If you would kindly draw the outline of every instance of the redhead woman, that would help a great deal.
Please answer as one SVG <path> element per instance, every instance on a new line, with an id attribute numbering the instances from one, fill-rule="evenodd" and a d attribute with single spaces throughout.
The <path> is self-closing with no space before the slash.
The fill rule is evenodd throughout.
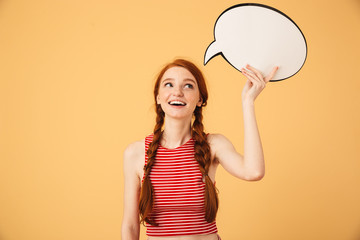
<path id="1" fill-rule="evenodd" d="M 216 216 L 219 204 L 215 178 L 217 168 L 219 164 L 233 176 L 248 181 L 258 181 L 264 176 L 264 159 L 262 147 L 255 116 L 254 103 L 256 98 L 279 69 L 275 67 L 269 76 L 263 77 L 258 70 L 248 65 L 241 73 L 247 78 L 242 94 L 242 101 L 244 121 L 244 155 L 237 152 L 231 142 L 224 136 L 220 134 L 210 134 L 204 132 L 202 110 L 207 105 L 208 95 L 204 77 L 198 67 L 188 60 L 177 59 L 164 67 L 158 75 L 154 89 L 154 95 L 156 106 L 156 122 L 153 132 L 140 141 L 132 143 L 125 149 L 123 166 L 124 174 L 124 212 L 122 226 L 122 240 L 139 240 L 140 224 L 146 224 L 146 230 L 147 240 L 216 240 L 221 239 L 216 225 Z"/>

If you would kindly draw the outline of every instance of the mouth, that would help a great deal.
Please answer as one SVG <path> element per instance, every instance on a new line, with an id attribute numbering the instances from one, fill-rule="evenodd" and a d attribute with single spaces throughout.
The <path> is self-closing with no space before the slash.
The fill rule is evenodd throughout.
<path id="1" fill-rule="evenodd" d="M 181 101 L 176 100 L 168 102 L 168 104 L 172 105 L 173 106 L 186 106 L 186 103 Z"/>

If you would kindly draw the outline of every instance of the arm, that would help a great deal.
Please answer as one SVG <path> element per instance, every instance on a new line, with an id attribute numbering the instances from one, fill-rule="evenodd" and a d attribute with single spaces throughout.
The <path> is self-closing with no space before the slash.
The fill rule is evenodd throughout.
<path id="1" fill-rule="evenodd" d="M 143 163 L 139 161 L 144 161 L 144 148 L 143 143 L 141 141 L 130 144 L 125 150 L 124 153 L 123 163 L 124 185 L 124 201 L 123 216 L 121 232 L 122 239 L 127 240 L 139 240 L 140 232 L 140 227 L 139 212 L 138 208 L 141 185 L 141 181 L 137 173 L 137 165 Z"/>
<path id="2" fill-rule="evenodd" d="M 258 162 L 262 161 L 254 161 L 248 157 L 247 153 L 251 153 L 251 151 L 245 151 L 243 156 L 238 152 L 237 152 L 231 141 L 221 134 L 209 134 L 208 139 L 210 145 L 211 151 L 214 156 L 215 160 L 221 164 L 224 169 L 232 175 L 240 179 L 250 181 L 254 181 L 259 180 L 264 176 L 257 167 Z"/>
<path id="3" fill-rule="evenodd" d="M 248 66 L 246 67 L 254 72 L 242 69 L 242 73 L 248 78 L 242 93 L 242 100 L 244 120 L 244 156 L 237 152 L 231 142 L 225 137 L 218 134 L 213 136 L 211 142 L 210 138 L 209 141 L 214 149 L 214 154 L 216 159 L 229 173 L 238 178 L 250 181 L 253 181 L 262 179 L 265 173 L 265 168 L 263 151 L 255 115 L 254 102 L 259 93 L 264 89 L 266 84 L 275 74 L 278 68 L 279 67 L 274 68 L 270 75 L 264 78 L 258 70 L 252 67 Z"/>
<path id="4" fill-rule="evenodd" d="M 262 179 L 265 173 L 265 167 L 263 150 L 261 141 L 256 120 L 255 113 L 254 104 L 245 102 L 243 104 L 244 128 L 244 154 L 243 167 L 252 173 L 253 179 L 251 180 L 258 180 Z"/>

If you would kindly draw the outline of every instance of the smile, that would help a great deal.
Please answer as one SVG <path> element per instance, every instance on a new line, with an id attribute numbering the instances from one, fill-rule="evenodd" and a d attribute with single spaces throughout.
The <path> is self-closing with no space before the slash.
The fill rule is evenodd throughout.
<path id="1" fill-rule="evenodd" d="M 181 101 L 175 100 L 173 101 L 168 102 L 168 104 L 175 106 L 184 106 L 187 104 Z"/>

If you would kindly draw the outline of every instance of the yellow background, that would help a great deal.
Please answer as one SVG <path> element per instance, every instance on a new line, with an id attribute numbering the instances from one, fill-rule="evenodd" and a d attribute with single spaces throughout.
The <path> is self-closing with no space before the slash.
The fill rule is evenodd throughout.
<path id="1" fill-rule="evenodd" d="M 120 239 L 123 202 L 122 154 L 127 144 L 143 138 L 152 131 L 154 124 L 152 89 L 155 76 L 163 64 L 177 57 L 184 57 L 198 64 L 207 78 L 210 97 L 205 113 L 206 132 L 221 133 L 231 139 L 238 151 L 243 152 L 243 126 L 241 92 L 246 79 L 220 56 L 211 60 L 206 67 L 202 66 L 204 52 L 213 39 L 213 26 L 220 12 L 240 1 L 157 1 L 110 1 L 66 0 L 40 1 L 1 0 L 0 5 L 0 240 L 86 240 Z M 311 1 L 265 0 L 260 3 L 272 6 L 287 14 L 298 24 L 307 39 L 308 55 L 305 65 L 297 75 L 285 81 L 270 83 L 256 100 L 255 107 L 265 155 L 266 171 L 265 178 L 258 182 L 248 182 L 236 179 L 219 166 L 216 178 L 220 201 L 217 223 L 219 233 L 224 240 L 313 239 L 355 240 L 360 238 L 360 113 L 360 81 L 359 77 L 360 35 L 360 0 L 330 1 Z M 141 239 L 145 239 L 145 228 L 141 227 Z"/>

